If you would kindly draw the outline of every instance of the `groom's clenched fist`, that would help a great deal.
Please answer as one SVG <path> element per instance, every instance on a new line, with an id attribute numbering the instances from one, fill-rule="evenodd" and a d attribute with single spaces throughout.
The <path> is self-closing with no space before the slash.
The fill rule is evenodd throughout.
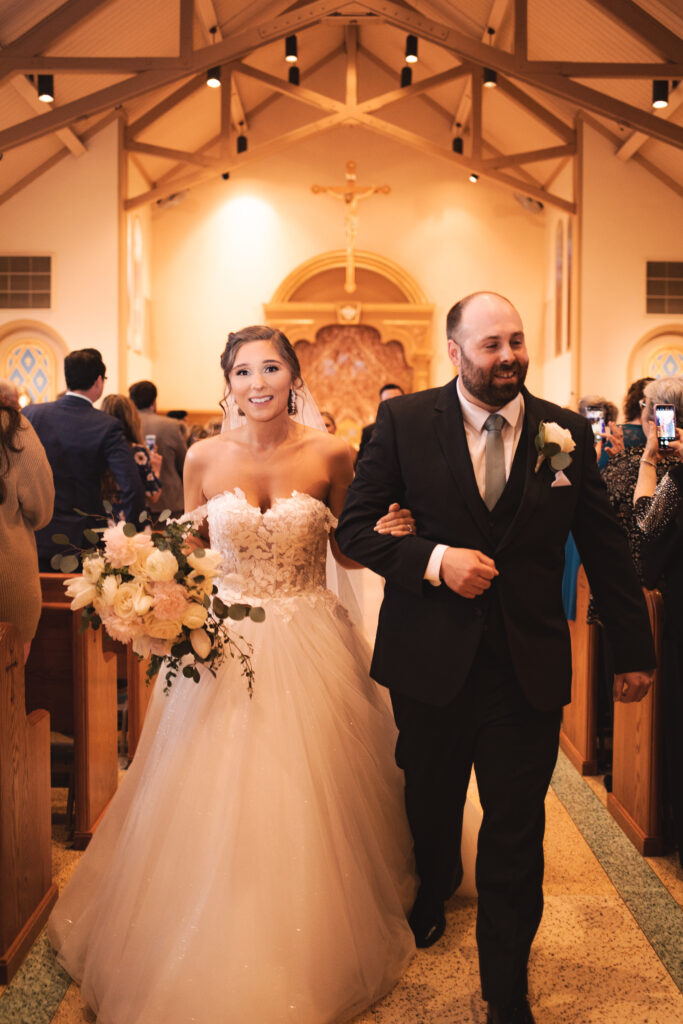
<path id="1" fill-rule="evenodd" d="M 442 558 L 440 576 L 444 583 L 453 591 L 466 598 L 473 598 L 478 596 L 490 587 L 492 579 L 499 575 L 493 560 L 479 551 L 475 549 L 447 547 Z"/>

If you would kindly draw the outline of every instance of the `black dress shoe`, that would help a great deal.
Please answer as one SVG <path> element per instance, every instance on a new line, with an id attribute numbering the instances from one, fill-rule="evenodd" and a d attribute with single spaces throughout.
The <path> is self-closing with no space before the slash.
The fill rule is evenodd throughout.
<path id="1" fill-rule="evenodd" d="M 535 1024 L 535 1020 L 526 997 L 523 997 L 518 1000 L 505 1004 L 489 1003 L 486 1021 L 486 1024 Z"/>
<path id="2" fill-rule="evenodd" d="M 440 939 L 444 932 L 446 924 L 443 901 L 436 900 L 427 896 L 420 889 L 409 918 L 409 923 L 415 937 L 416 947 L 421 948 L 429 947 Z"/>

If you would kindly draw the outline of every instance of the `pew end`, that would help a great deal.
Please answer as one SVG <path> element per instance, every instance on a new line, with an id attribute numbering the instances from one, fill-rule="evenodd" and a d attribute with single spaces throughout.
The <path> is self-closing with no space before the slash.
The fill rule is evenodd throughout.
<path id="1" fill-rule="evenodd" d="M 587 623 L 587 615 L 590 596 L 590 589 L 584 568 L 580 566 L 577 578 L 576 620 L 569 623 L 572 657 L 572 702 L 564 707 L 559 746 L 581 775 L 598 775 L 597 738 L 598 635 L 596 626 Z"/>

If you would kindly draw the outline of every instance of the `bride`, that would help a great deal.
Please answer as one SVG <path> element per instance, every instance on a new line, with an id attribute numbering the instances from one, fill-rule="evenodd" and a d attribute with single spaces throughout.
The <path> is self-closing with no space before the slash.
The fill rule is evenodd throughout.
<path id="1" fill-rule="evenodd" d="M 82 986 L 82 995 L 103 1024 L 329 1024 L 352 1017 L 391 990 L 415 951 L 407 916 L 415 893 L 411 840 L 404 813 L 402 777 L 394 763 L 395 728 L 383 694 L 368 676 L 369 650 L 343 607 L 325 585 L 325 552 L 354 470 L 346 443 L 293 420 L 301 379 L 297 356 L 283 333 L 261 326 L 231 334 L 221 360 L 231 404 L 245 425 L 191 446 L 185 466 L 186 508 L 207 519 L 212 546 L 224 555 L 220 596 L 265 607 L 265 623 L 240 622 L 237 628 L 254 647 L 255 692 L 251 701 L 238 663 L 227 660 L 214 677 L 203 671 L 199 685 L 179 675 L 167 697 L 157 685 L 136 756 L 87 851 L 51 916 L 48 933 L 62 964 Z M 396 507 L 377 527 L 401 535 L 412 529 L 410 515 Z"/>

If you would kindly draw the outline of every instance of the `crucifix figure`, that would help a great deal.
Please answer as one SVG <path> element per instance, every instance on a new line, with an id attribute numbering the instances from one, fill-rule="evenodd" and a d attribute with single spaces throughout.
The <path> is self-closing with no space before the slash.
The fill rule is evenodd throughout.
<path id="1" fill-rule="evenodd" d="M 342 186 L 326 186 L 312 185 L 313 194 L 325 193 L 344 201 L 345 209 L 346 275 L 344 288 L 347 293 L 352 293 L 356 290 L 355 273 L 354 251 L 358 222 L 358 202 L 376 193 L 381 194 L 387 194 L 391 191 L 389 185 L 361 187 L 356 184 L 356 161 L 349 161 L 346 165 L 346 184 Z"/>

